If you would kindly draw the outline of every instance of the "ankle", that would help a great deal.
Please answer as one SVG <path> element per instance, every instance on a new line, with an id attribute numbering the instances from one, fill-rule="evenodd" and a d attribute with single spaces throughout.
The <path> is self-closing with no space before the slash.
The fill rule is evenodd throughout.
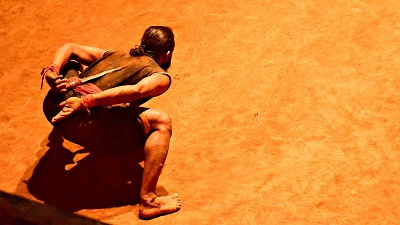
<path id="1" fill-rule="evenodd" d="M 153 192 L 149 192 L 145 194 L 143 194 L 141 195 L 140 200 L 142 204 L 147 205 L 151 204 L 158 196 Z"/>

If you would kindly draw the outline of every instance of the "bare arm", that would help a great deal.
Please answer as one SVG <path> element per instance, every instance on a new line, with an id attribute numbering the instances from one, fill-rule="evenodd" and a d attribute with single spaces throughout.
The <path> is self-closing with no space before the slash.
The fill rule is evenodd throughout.
<path id="1" fill-rule="evenodd" d="M 105 106 L 122 103 L 128 103 L 132 102 L 148 97 L 154 97 L 160 95 L 165 92 L 169 88 L 170 80 L 168 76 L 160 74 L 155 74 L 148 77 L 142 79 L 141 81 L 134 85 L 129 85 L 121 86 L 109 89 L 93 95 L 97 105 Z"/>
<path id="2" fill-rule="evenodd" d="M 105 51 L 104 49 L 88 46 L 80 45 L 72 43 L 67 43 L 60 47 L 56 52 L 53 58 L 52 62 L 52 66 L 54 66 L 56 71 L 60 71 L 68 61 L 68 60 L 73 59 L 84 65 L 89 65 L 102 57 Z M 58 75 L 55 71 L 51 70 L 47 70 L 46 74 L 45 72 L 46 82 L 50 85 L 51 89 L 58 93 L 63 93 L 67 91 L 66 86 L 65 80 L 62 75 Z"/>
<path id="3" fill-rule="evenodd" d="M 96 94 L 93 94 L 95 105 L 100 106 L 107 106 L 115 104 L 124 103 L 128 103 L 132 102 L 148 97 L 154 97 L 160 95 L 165 92 L 168 88 L 170 84 L 170 79 L 168 76 L 160 74 L 154 74 L 154 75 L 144 78 L 141 81 L 134 85 L 128 85 L 112 88 Z M 52 120 L 53 123 L 65 118 L 75 112 L 84 109 L 84 100 L 80 98 L 72 97 L 59 104 L 62 109 Z"/>
<path id="4" fill-rule="evenodd" d="M 100 48 L 89 46 L 80 45 L 72 43 L 67 43 L 60 47 L 56 52 L 53 58 L 52 63 L 52 64 L 56 65 L 60 70 L 66 64 L 69 59 L 73 59 L 84 65 L 89 65 L 102 57 L 105 50 Z"/>

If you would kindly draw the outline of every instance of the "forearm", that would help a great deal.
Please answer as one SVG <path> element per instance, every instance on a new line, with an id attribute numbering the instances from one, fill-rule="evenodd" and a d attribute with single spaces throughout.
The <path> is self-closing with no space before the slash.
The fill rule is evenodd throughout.
<path id="1" fill-rule="evenodd" d="M 100 58 L 101 58 L 105 50 L 98 48 L 89 46 L 85 46 L 72 43 L 66 43 L 58 49 L 53 57 L 52 64 L 56 66 L 59 70 L 70 60 L 75 60 L 80 63 L 87 66 L 94 62 Z"/>
<path id="2" fill-rule="evenodd" d="M 144 97 L 141 93 L 139 87 L 135 85 L 124 85 L 126 86 L 121 86 L 113 88 L 97 93 L 93 95 L 96 105 L 101 106 L 108 106 L 116 104 L 125 103 L 130 103 L 138 100 Z"/>
<path id="3" fill-rule="evenodd" d="M 140 81 L 134 85 L 127 85 L 115 87 L 92 95 L 89 95 L 83 98 L 83 102 L 86 106 L 87 109 L 93 106 L 108 106 L 116 104 L 125 103 L 132 103 L 138 100 L 147 98 L 148 97 L 154 97 L 160 95 L 166 91 L 170 85 L 170 81 L 169 76 L 162 75 L 158 74 L 155 74 L 144 78 Z"/>

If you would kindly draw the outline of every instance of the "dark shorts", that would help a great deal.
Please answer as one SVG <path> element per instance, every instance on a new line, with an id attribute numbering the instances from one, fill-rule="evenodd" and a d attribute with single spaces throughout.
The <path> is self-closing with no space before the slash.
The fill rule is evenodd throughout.
<path id="1" fill-rule="evenodd" d="M 133 150 L 139 148 L 143 149 L 146 138 L 144 132 L 141 119 L 137 108 L 132 107 L 120 106 L 114 106 L 112 107 L 96 107 L 90 108 L 90 114 L 85 111 L 80 111 L 75 113 L 68 117 L 53 124 L 56 129 L 68 140 L 89 149 L 93 151 L 124 152 Z M 43 110 L 46 117 L 49 122 L 60 110 L 58 104 L 64 100 L 62 95 L 59 95 L 50 90 L 45 99 L 43 105 Z"/>

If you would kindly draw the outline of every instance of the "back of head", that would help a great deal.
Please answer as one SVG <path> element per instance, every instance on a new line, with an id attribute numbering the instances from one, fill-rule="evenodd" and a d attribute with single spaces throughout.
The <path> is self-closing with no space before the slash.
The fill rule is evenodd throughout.
<path id="1" fill-rule="evenodd" d="M 152 54 L 156 57 L 160 55 L 165 54 L 169 51 L 173 51 L 175 46 L 174 35 L 172 29 L 168 27 L 162 26 L 152 26 L 145 30 L 145 31 L 141 40 L 141 44 L 145 51 Z"/>
<path id="2" fill-rule="evenodd" d="M 172 53 L 175 47 L 174 34 L 170 27 L 162 26 L 152 26 L 147 28 L 144 33 L 142 37 L 140 46 L 136 46 L 130 50 L 130 55 L 135 56 L 149 54 L 157 58 L 161 57 L 163 55 L 167 54 L 168 51 Z M 167 65 L 162 66 L 165 70 L 169 67 L 170 61 Z"/>

